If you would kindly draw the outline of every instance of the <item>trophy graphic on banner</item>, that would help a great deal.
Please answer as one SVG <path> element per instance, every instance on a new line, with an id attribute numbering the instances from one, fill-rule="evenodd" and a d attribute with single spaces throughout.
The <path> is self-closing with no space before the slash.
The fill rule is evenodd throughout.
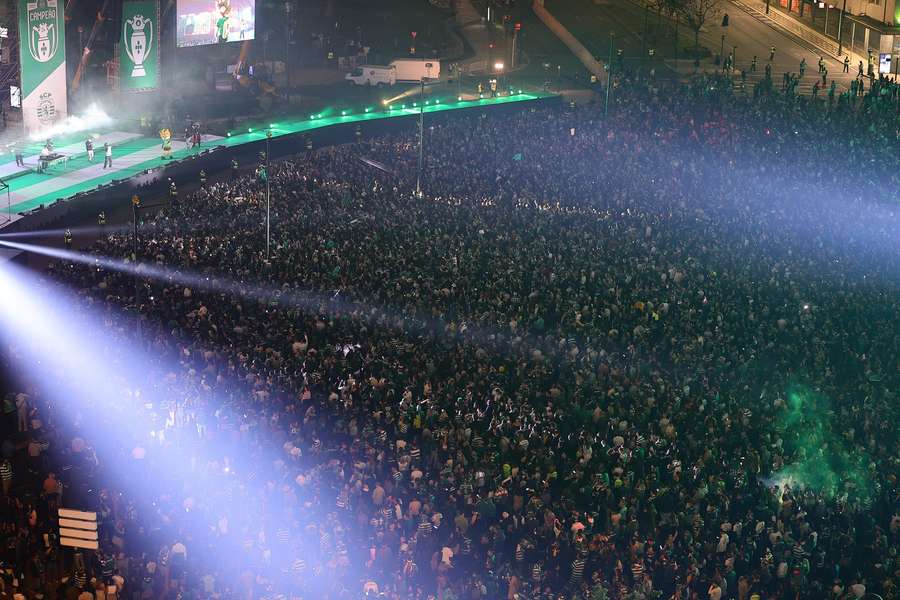
<path id="1" fill-rule="evenodd" d="M 126 53 L 133 64 L 131 77 L 141 77 L 146 75 L 143 63 L 151 48 L 153 39 L 153 22 L 139 13 L 130 18 L 126 20 L 123 26 L 123 34 Z M 131 31 L 129 36 L 129 26 Z"/>

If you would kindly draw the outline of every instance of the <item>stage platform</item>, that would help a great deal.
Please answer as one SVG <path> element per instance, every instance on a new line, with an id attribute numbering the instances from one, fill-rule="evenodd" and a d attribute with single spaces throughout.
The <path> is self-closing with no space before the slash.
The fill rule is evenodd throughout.
<path id="1" fill-rule="evenodd" d="M 93 162 L 89 162 L 83 143 L 89 132 L 54 139 L 57 151 L 70 157 L 66 167 L 56 166 L 43 173 L 36 172 L 41 143 L 34 143 L 22 149 L 26 168 L 16 167 L 14 153 L 8 152 L 0 156 L 0 178 L 9 185 L 9 206 L 6 198 L 0 197 L 0 213 L 6 213 L 11 219 L 0 219 L 2 227 L 21 219 L 25 213 L 43 205 L 47 206 L 61 200 L 71 200 L 75 195 L 91 191 L 111 182 L 127 180 L 139 174 L 165 167 L 205 151 L 216 152 L 266 140 L 267 132 L 271 131 L 272 140 L 337 125 L 414 116 L 422 109 L 414 99 L 398 99 L 388 106 L 362 108 L 356 111 L 344 110 L 323 111 L 317 114 L 287 119 L 282 117 L 276 123 L 263 123 L 230 132 L 224 137 L 204 135 L 201 148 L 190 149 L 186 143 L 173 139 L 171 160 L 161 158 L 161 140 L 157 137 L 148 137 L 139 133 L 114 130 L 103 132 L 94 140 L 95 154 Z M 433 98 L 426 100 L 425 114 L 526 102 L 551 98 L 553 94 L 541 92 L 521 92 L 513 95 L 481 99 Z M 108 141 L 113 147 L 113 167 L 104 169 L 104 145 Z"/>

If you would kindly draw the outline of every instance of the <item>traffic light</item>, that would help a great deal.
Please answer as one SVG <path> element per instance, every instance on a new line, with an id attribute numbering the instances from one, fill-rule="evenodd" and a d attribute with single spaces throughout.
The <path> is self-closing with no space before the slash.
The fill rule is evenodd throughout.
<path id="1" fill-rule="evenodd" d="M 521 22 L 516 22 L 514 26 L 514 30 L 517 32 L 519 32 L 521 30 L 522 26 Z"/>

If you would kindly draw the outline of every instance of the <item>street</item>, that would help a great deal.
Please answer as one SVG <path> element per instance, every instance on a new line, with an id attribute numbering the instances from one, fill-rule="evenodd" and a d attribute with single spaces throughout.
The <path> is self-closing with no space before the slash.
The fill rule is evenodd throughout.
<path id="1" fill-rule="evenodd" d="M 546 7 L 599 59 L 607 63 L 609 33 L 615 32 L 615 50 L 622 49 L 627 63 L 636 67 L 642 53 L 655 48 L 656 60 L 653 64 L 659 77 L 671 76 L 676 72 L 683 77 L 694 73 L 693 32 L 682 23 L 679 27 L 678 55 L 676 60 L 674 44 L 674 24 L 663 18 L 659 23 L 653 10 L 646 11 L 640 4 L 627 0 L 547 0 Z M 800 93 L 808 93 L 817 80 L 821 81 L 818 71 L 819 54 L 809 43 L 769 25 L 765 15 L 752 15 L 732 2 L 723 2 L 722 11 L 705 25 L 699 36 L 700 45 L 709 49 L 709 55 L 700 60 L 700 70 L 709 72 L 718 69 L 713 60 L 723 47 L 726 56 L 734 49 L 736 56 L 735 78 L 745 69 L 750 83 L 762 78 L 773 45 L 777 48 L 772 66 L 774 84 L 778 87 L 785 72 L 799 74 L 801 59 L 806 59 L 806 73 L 799 87 Z M 850 75 L 842 75 L 842 63 L 825 55 L 829 87 L 833 76 L 838 82 L 839 89 L 848 87 L 856 72 L 856 65 L 851 64 Z M 753 56 L 759 57 L 756 74 L 749 72 Z M 722 16 L 727 12 L 730 25 L 722 27 Z M 643 38 L 646 23 L 647 36 Z"/>

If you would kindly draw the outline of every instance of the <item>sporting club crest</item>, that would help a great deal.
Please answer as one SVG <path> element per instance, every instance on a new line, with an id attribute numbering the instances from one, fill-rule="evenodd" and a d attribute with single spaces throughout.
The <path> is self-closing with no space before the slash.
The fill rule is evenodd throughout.
<path id="1" fill-rule="evenodd" d="M 27 33 L 29 41 L 28 47 L 31 56 L 36 62 L 45 63 L 51 60 L 55 56 L 59 46 L 59 19 L 57 0 L 45 0 L 27 3 Z"/>
<path id="2" fill-rule="evenodd" d="M 37 110 L 37 115 L 39 122 L 43 125 L 47 125 L 53 123 L 55 120 L 57 115 L 55 102 L 51 93 L 49 92 L 45 92 L 40 95 Z"/>

